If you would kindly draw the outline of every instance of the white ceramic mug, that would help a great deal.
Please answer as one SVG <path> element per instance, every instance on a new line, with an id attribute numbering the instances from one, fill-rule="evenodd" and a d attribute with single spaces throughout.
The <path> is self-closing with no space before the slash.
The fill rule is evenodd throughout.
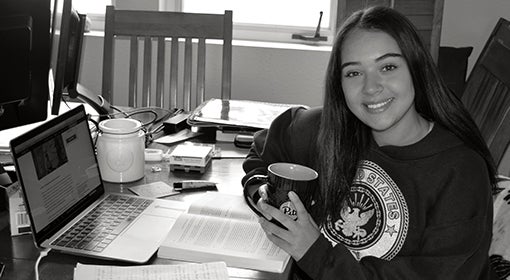
<path id="1" fill-rule="evenodd" d="M 144 168 L 145 160 L 144 156 L 145 140 L 145 134 L 141 129 L 142 125 L 138 120 L 126 118 L 121 118 L 117 119 L 110 119 L 99 122 L 100 133 L 99 133 L 96 145 L 98 162 L 101 174 L 104 181 L 116 183 L 123 183 L 135 181 L 144 177 Z"/>

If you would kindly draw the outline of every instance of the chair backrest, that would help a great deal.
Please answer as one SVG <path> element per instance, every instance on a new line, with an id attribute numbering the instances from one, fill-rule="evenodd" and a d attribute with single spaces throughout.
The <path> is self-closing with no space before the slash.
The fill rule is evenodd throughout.
<path id="1" fill-rule="evenodd" d="M 461 99 L 474 119 L 487 143 L 496 164 L 499 165 L 510 142 L 510 22 L 501 18 L 496 25 L 481 53 L 467 81 L 465 89 Z"/>
<path id="2" fill-rule="evenodd" d="M 223 40 L 221 95 L 221 99 L 230 99 L 231 93 L 232 43 L 232 11 L 227 11 L 223 14 L 201 14 L 174 12 L 152 11 L 117 10 L 112 6 L 106 6 L 103 67 L 102 90 L 103 97 L 113 104 L 114 58 L 114 42 L 117 37 L 126 37 L 130 39 L 128 105 L 133 107 L 142 106 L 151 106 L 151 85 L 154 78 L 151 74 L 152 65 L 154 61 L 156 65 L 155 90 L 155 106 L 164 106 L 164 96 L 169 97 L 169 107 L 183 109 L 188 111 L 204 101 L 205 89 L 206 39 L 212 39 Z M 170 60 L 169 89 L 169 94 L 164 94 L 165 72 L 165 42 L 171 42 Z M 141 102 L 138 102 L 138 73 L 139 40 L 143 39 L 143 66 L 142 71 Z M 192 69 L 193 57 L 193 43 L 198 39 L 196 59 L 196 97 L 192 99 L 192 87 L 193 73 Z M 183 75 L 179 73 L 179 39 L 184 42 L 184 60 Z M 183 77 L 183 95 L 179 94 L 178 77 Z M 157 52 L 155 60 L 152 55 L 152 43 L 155 39 Z"/>

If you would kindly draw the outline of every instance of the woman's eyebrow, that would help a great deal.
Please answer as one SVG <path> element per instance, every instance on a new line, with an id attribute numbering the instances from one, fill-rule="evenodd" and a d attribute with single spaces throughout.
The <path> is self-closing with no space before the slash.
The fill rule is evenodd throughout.
<path id="1" fill-rule="evenodd" d="M 375 59 L 376 62 L 383 60 L 390 57 L 402 57 L 402 54 L 396 53 L 387 53 Z M 348 66 L 353 65 L 359 65 L 362 63 L 353 61 L 351 62 L 346 62 L 341 64 L 340 69 L 342 69 Z"/>
<path id="2" fill-rule="evenodd" d="M 348 62 L 341 64 L 340 69 L 342 69 L 350 65 L 359 65 L 362 63 L 358 62 Z"/>
<path id="3" fill-rule="evenodd" d="M 390 57 L 402 57 L 402 54 L 396 53 L 389 53 L 385 54 L 377 58 L 376 57 L 376 61 L 380 61 Z"/>

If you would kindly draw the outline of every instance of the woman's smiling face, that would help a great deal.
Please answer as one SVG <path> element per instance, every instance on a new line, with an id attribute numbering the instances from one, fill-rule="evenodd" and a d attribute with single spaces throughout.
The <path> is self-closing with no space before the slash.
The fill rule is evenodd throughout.
<path id="1" fill-rule="evenodd" d="M 364 123 L 371 128 L 375 139 L 394 139 L 405 138 L 409 128 L 415 128 L 421 118 L 417 112 L 414 105 L 415 92 L 411 75 L 408 66 L 396 41 L 385 32 L 373 30 L 355 29 L 346 38 L 341 48 L 342 72 L 342 86 L 348 108 Z M 378 144 L 395 144 L 382 142 Z"/>

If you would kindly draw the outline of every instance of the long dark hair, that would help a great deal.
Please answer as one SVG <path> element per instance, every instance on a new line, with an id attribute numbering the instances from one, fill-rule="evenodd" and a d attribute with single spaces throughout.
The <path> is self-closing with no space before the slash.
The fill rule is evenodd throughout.
<path id="1" fill-rule="evenodd" d="M 358 163 L 367 152 L 372 137 L 370 128 L 361 122 L 347 107 L 342 87 L 341 58 L 341 52 L 342 46 L 348 34 L 355 29 L 375 30 L 385 32 L 397 42 L 408 65 L 415 89 L 415 105 L 418 112 L 425 118 L 447 128 L 484 158 L 490 175 L 491 185 L 495 186 L 496 170 L 492 157 L 475 123 L 458 98 L 447 89 L 428 51 L 425 47 L 411 22 L 404 16 L 391 8 L 383 7 L 372 7 L 354 13 L 346 20 L 336 37 L 330 58 L 326 75 L 324 104 L 318 139 L 318 147 L 319 153 L 318 162 L 320 190 L 319 197 L 320 202 L 316 214 L 318 223 L 324 222 L 326 217 L 338 218 L 341 210 L 345 204 L 352 183 L 356 174 Z"/>

